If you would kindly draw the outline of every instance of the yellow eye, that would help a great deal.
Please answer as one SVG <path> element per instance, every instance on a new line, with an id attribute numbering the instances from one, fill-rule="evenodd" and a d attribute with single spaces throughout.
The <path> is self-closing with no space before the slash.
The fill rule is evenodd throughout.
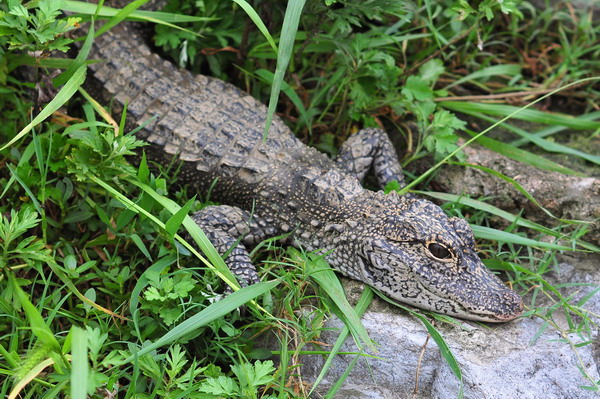
<path id="1" fill-rule="evenodd" d="M 444 246 L 438 243 L 428 243 L 427 248 L 432 255 L 436 258 L 443 260 L 448 259 L 450 259 L 452 256 L 451 252 Z"/>

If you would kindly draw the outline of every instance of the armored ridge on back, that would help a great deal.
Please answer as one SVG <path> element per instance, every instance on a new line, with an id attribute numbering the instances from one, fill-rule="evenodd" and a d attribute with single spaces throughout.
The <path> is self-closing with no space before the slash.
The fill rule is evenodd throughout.
<path id="1" fill-rule="evenodd" d="M 169 162 L 175 156 L 184 161 L 181 179 L 204 194 L 216 179 L 210 198 L 225 205 L 207 207 L 193 216 L 220 253 L 226 253 L 241 235 L 244 239 L 227 255 L 226 262 L 243 284 L 259 281 L 246 249 L 266 238 L 290 232 L 295 244 L 309 250 L 323 250 L 330 265 L 343 274 L 372 286 L 394 299 L 423 308 L 468 319 L 495 322 L 512 320 L 522 312 L 522 299 L 505 285 L 482 264 L 476 253 L 471 229 L 463 219 L 449 218 L 434 203 L 412 196 L 387 195 L 363 189 L 360 182 L 372 168 L 381 187 L 393 180 L 403 181 L 401 169 L 394 149 L 386 134 L 379 129 L 365 129 L 352 136 L 344 145 L 335 161 L 301 143 L 279 118 L 275 118 L 266 141 L 262 137 L 267 107 L 231 85 L 213 78 L 193 75 L 174 66 L 151 52 L 138 33 L 125 24 L 96 39 L 90 58 L 106 59 L 105 63 L 91 64 L 96 85 L 105 100 L 114 99 L 118 109 L 128 102 L 128 117 L 139 125 L 154 117 L 137 135 L 151 144 L 146 150 L 156 162 Z"/>

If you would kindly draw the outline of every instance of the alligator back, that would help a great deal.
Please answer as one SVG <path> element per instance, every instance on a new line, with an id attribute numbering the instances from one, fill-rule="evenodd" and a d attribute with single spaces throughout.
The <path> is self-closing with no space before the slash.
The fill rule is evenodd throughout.
<path id="1" fill-rule="evenodd" d="M 168 162 L 175 156 L 187 163 L 181 179 L 205 189 L 215 177 L 230 180 L 230 184 L 253 185 L 273 175 L 274 171 L 304 164 L 327 170 L 333 168 L 333 163 L 325 156 L 304 146 L 292 133 L 279 117 L 275 116 L 265 141 L 263 135 L 267 111 L 266 107 L 255 99 L 232 85 L 217 79 L 191 73 L 177 68 L 151 51 L 137 32 L 131 29 L 131 25 L 124 24 L 96 39 L 90 57 L 107 61 L 91 65 L 96 95 L 106 102 L 113 101 L 113 109 L 120 113 L 127 102 L 128 126 L 145 125 L 136 135 L 151 145 L 152 159 Z M 222 197 L 216 189 L 215 195 Z"/>

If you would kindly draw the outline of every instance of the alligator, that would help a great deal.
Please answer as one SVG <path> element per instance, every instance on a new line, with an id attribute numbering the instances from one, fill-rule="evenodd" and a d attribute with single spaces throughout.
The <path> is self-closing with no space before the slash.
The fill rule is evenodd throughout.
<path id="1" fill-rule="evenodd" d="M 170 163 L 174 157 L 182 162 L 181 180 L 202 194 L 210 191 L 211 199 L 221 204 L 207 207 L 193 215 L 194 221 L 200 226 L 219 253 L 226 255 L 225 262 L 243 285 L 259 281 L 256 269 L 249 258 L 248 248 L 270 237 L 288 234 L 294 244 L 308 251 L 320 251 L 333 268 L 344 275 L 369 285 L 395 300 L 421 308 L 466 319 L 490 322 L 504 322 L 517 318 L 523 311 L 522 298 L 485 267 L 477 254 L 472 229 L 464 219 L 448 216 L 435 204 L 411 194 L 401 196 L 394 192 L 387 194 L 363 188 L 361 182 L 372 170 L 381 189 L 394 179 L 403 185 L 403 174 L 395 149 L 386 133 L 380 129 L 363 129 L 352 135 L 342 146 L 335 160 L 303 144 L 279 118 L 275 116 L 265 140 L 263 136 L 267 112 L 263 104 L 234 86 L 218 79 L 181 70 L 152 51 L 139 30 L 130 24 L 121 24 L 95 40 L 90 58 L 106 60 L 91 65 L 96 96 L 111 102 L 119 114 L 127 102 L 128 121 L 143 127 L 135 134 L 149 144 L 146 150 L 149 158 L 160 163 Z"/>

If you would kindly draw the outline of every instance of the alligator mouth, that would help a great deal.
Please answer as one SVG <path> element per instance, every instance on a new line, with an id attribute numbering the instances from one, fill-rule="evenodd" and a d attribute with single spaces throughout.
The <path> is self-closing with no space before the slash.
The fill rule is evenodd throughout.
<path id="1" fill-rule="evenodd" d="M 511 291 L 511 297 L 515 298 L 515 303 L 511 306 L 511 310 L 504 313 L 496 312 L 496 313 L 488 311 L 484 312 L 479 312 L 463 308 L 466 315 L 471 315 L 469 316 L 457 316 L 462 317 L 469 319 L 478 319 L 481 321 L 496 323 L 502 323 L 511 321 L 521 316 L 524 310 L 524 304 L 520 296 L 515 293 Z"/>

